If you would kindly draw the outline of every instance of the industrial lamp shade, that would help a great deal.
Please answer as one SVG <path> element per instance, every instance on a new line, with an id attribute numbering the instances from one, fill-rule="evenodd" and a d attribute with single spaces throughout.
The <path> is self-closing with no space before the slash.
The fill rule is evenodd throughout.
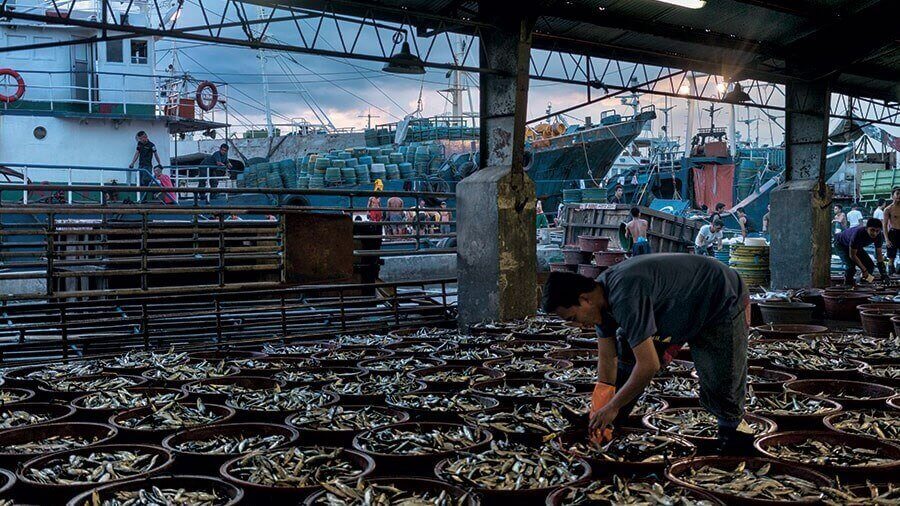
<path id="1" fill-rule="evenodd" d="M 740 83 L 734 83 L 733 88 L 724 95 L 722 99 L 723 102 L 731 103 L 735 104 L 742 103 L 752 102 L 751 96 L 745 92 L 744 92 Z"/>
<path id="2" fill-rule="evenodd" d="M 400 51 L 391 56 L 388 62 L 384 66 L 382 70 L 389 73 L 400 74 L 416 74 L 418 75 L 425 74 L 424 62 L 417 56 L 411 53 L 409 43 L 404 41 Z"/>

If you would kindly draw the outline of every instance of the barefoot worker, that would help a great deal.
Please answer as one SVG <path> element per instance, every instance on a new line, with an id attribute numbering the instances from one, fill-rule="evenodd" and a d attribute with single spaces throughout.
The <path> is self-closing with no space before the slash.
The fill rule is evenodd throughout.
<path id="1" fill-rule="evenodd" d="M 590 426 L 594 434 L 607 434 L 605 430 L 627 417 L 637 400 L 663 365 L 669 363 L 682 345 L 689 345 L 700 383 L 700 403 L 718 419 L 720 452 L 728 454 L 743 452 L 753 440 L 742 423 L 746 390 L 748 333 L 745 311 L 749 302 L 747 288 L 737 273 L 716 259 L 697 255 L 667 253 L 635 257 L 609 268 L 595 280 L 574 273 L 552 272 L 544 288 L 542 305 L 544 311 L 581 324 L 596 326 L 598 334 L 598 382 L 594 394 Z"/>

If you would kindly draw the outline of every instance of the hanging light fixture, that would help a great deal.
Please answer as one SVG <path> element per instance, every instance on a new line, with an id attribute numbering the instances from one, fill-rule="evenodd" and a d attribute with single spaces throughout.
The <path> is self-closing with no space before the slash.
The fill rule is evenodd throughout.
<path id="1" fill-rule="evenodd" d="M 731 90 L 726 93 L 722 98 L 722 101 L 728 103 L 736 104 L 752 102 L 752 98 L 745 91 L 744 92 L 740 83 L 734 82 Z"/>
<path id="2" fill-rule="evenodd" d="M 417 56 L 411 53 L 410 47 L 408 42 L 404 41 L 399 52 L 392 55 L 382 69 L 385 72 L 396 74 L 413 74 L 418 75 L 425 74 L 424 62 Z"/>
<path id="3" fill-rule="evenodd" d="M 706 4 L 706 0 L 655 0 L 660 2 L 678 6 L 687 8 L 692 9 L 698 9 L 703 8 Z"/>

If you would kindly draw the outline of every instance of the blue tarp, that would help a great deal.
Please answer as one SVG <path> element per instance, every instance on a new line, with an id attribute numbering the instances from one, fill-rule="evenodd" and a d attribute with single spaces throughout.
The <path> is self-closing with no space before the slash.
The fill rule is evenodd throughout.
<path id="1" fill-rule="evenodd" d="M 678 216 L 683 215 L 686 210 L 690 208 L 690 201 L 686 200 L 660 199 L 657 198 L 652 201 L 649 206 L 651 209 L 672 214 Z"/>

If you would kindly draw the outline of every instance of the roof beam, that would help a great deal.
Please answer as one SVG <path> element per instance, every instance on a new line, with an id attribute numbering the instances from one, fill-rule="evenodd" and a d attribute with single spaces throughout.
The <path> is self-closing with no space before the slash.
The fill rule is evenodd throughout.
<path id="1" fill-rule="evenodd" d="M 791 2 L 780 2 L 769 0 L 731 0 L 735 2 L 761 8 L 810 20 L 828 22 L 834 21 L 840 18 L 841 13 L 826 9 L 819 9 L 807 4 L 795 0 Z"/>

